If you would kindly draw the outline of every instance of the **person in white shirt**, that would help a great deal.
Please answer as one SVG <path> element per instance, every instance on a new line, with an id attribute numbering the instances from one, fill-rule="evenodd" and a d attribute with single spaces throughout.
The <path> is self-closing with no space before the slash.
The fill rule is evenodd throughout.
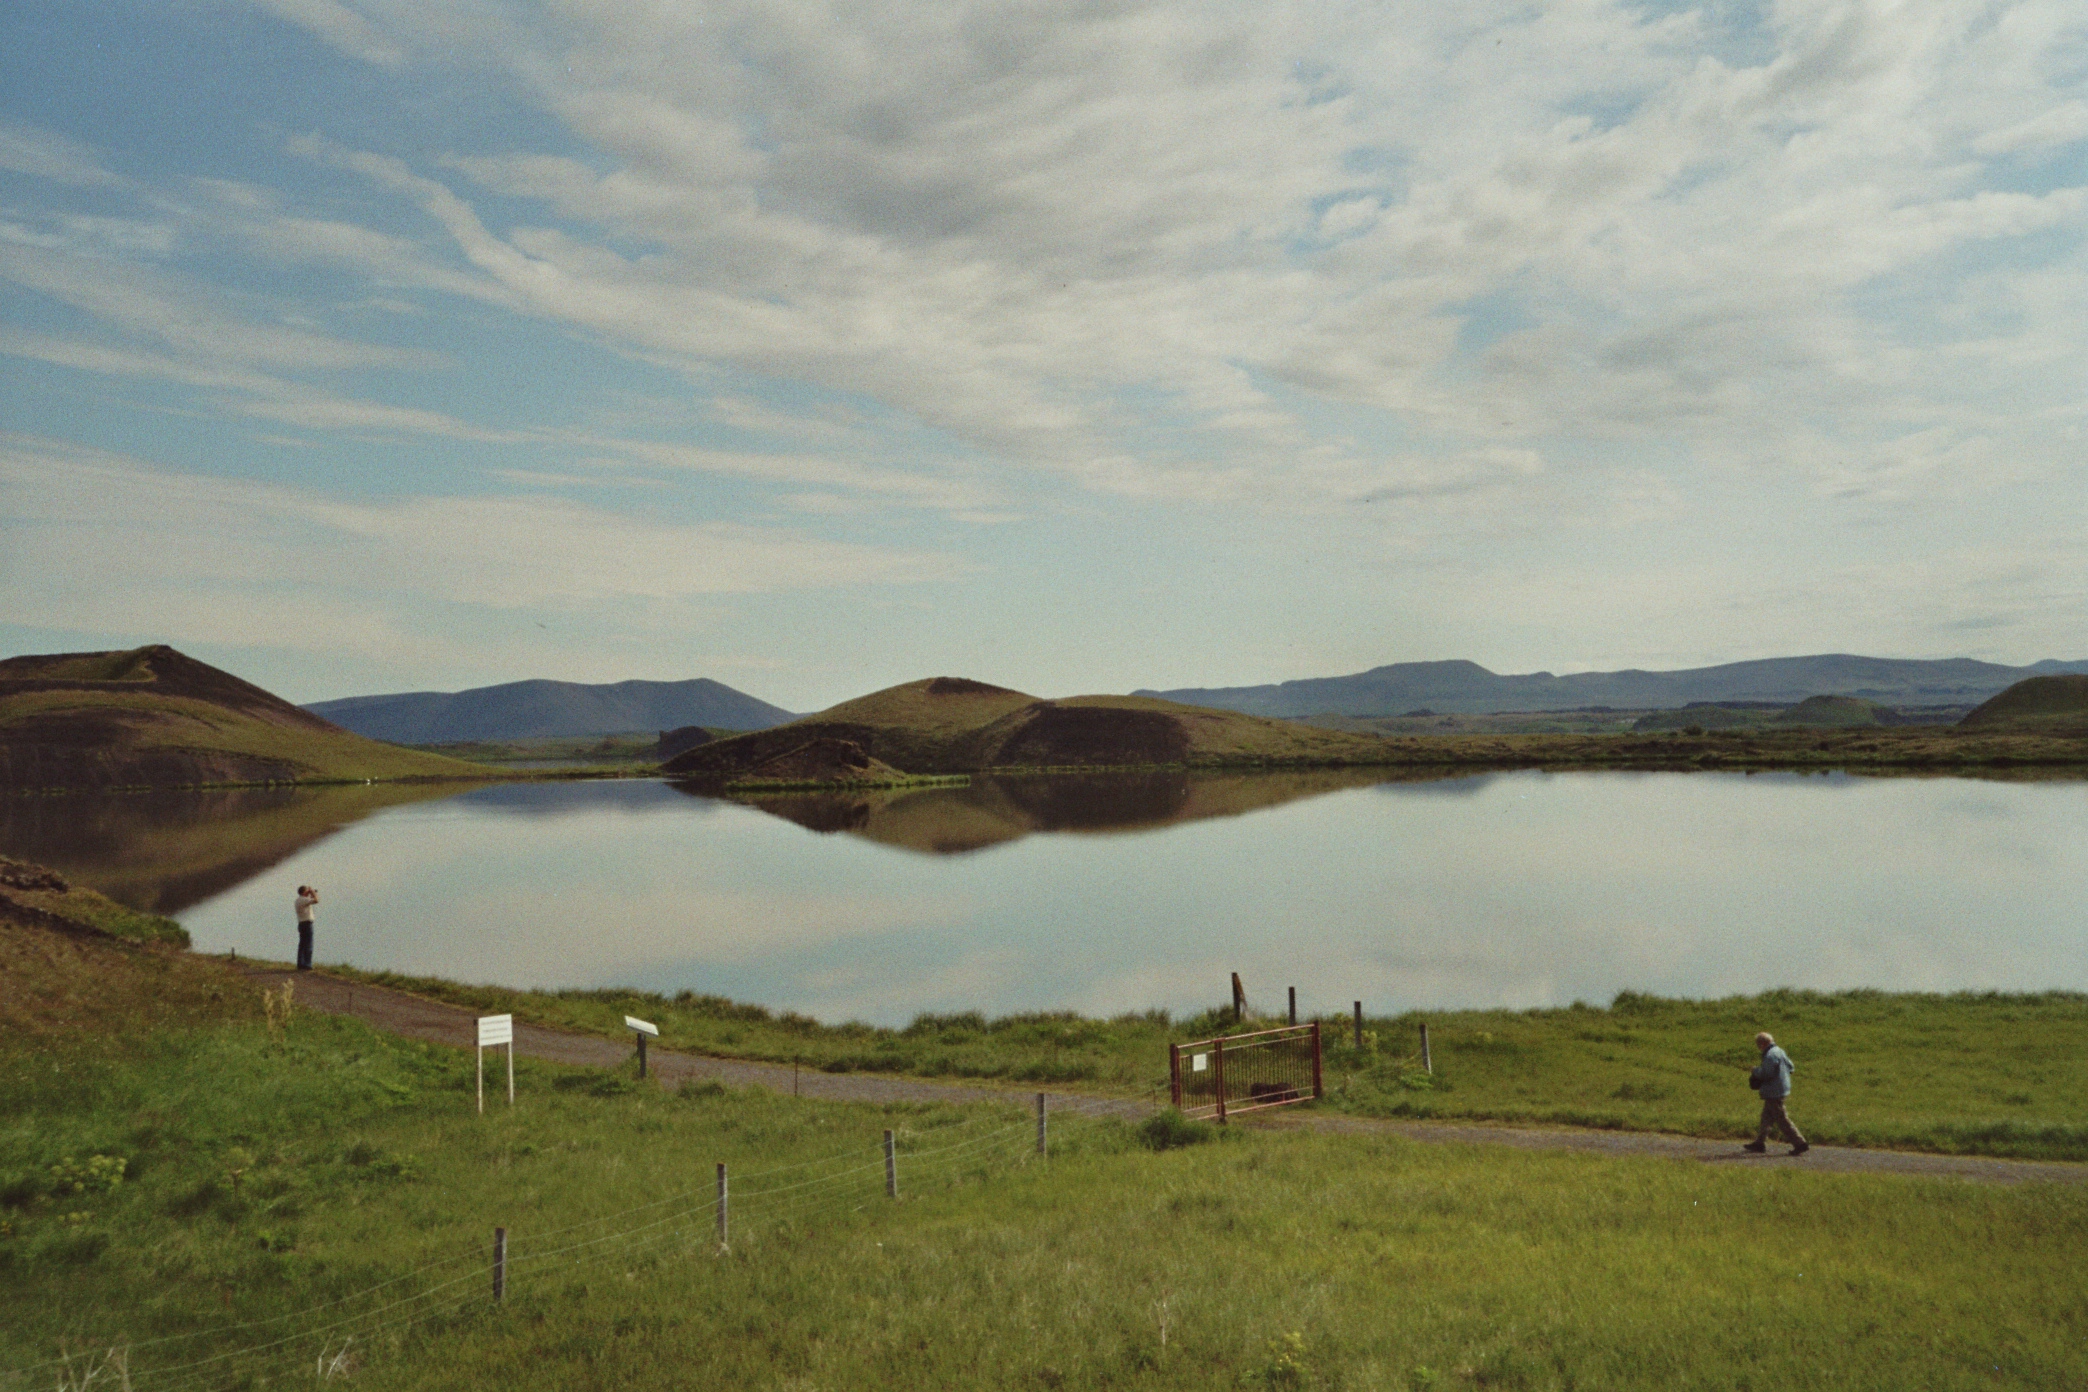
<path id="1" fill-rule="evenodd" d="M 297 970 L 308 971 L 312 969 L 316 908 L 319 902 L 319 895 L 316 889 L 307 885 L 300 885 L 295 900 L 295 908 L 299 941 L 297 961 Z"/>

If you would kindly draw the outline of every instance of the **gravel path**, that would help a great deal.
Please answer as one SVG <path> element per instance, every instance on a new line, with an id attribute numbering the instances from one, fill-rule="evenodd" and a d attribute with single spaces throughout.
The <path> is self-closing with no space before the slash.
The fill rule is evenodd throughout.
<path id="1" fill-rule="evenodd" d="M 1761 1157 L 1744 1152 L 1733 1142 L 1652 1133 L 1361 1118 L 1302 1111 L 1260 1113 L 1252 1125 L 1347 1134 L 1395 1135 L 1414 1141 L 1665 1157 L 1718 1165 L 1787 1167 L 1836 1173 L 1875 1173 L 1950 1178 L 2001 1184 L 2088 1181 L 2088 1165 L 1816 1146 L 1803 1158 L 1790 1157 L 1780 1145 Z M 665 1087 L 705 1079 L 828 1100 L 864 1102 L 997 1102 L 1032 1106 L 1035 1092 L 979 1084 L 952 1084 L 868 1074 L 830 1074 L 778 1064 L 707 1058 L 655 1047 L 649 1050 L 649 1072 Z M 462 1048 L 475 1045 L 475 1012 L 390 989 L 335 978 L 322 971 L 301 972 L 241 963 L 242 972 L 266 987 L 294 978 L 296 1005 L 328 1013 L 351 1015 L 388 1032 Z M 633 1053 L 627 1042 L 516 1023 L 516 1053 L 561 1064 L 611 1068 L 627 1064 Z M 1155 1110 L 1144 1101 L 1047 1093 L 1047 1108 L 1139 1119 Z"/>

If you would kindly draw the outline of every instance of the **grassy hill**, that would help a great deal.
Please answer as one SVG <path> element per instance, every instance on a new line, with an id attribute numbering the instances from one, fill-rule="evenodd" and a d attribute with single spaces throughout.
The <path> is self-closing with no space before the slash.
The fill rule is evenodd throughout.
<path id="1" fill-rule="evenodd" d="M 1987 730 L 2020 730 L 2039 733 L 2088 735 L 2088 675 L 2067 675 L 2037 676 L 2015 684 L 1969 713 L 1959 724 L 1965 728 Z"/>
<path id="2" fill-rule="evenodd" d="M 739 779 L 817 740 L 855 745 L 869 758 L 909 774 L 945 774 L 997 769 L 1128 767 L 1298 767 L 1388 763 L 1393 757 L 1384 740 L 1147 697 L 1103 695 L 1049 700 L 963 678 L 938 677 L 887 688 L 774 729 L 710 743 L 668 760 L 662 771 L 675 776 Z"/>
<path id="3" fill-rule="evenodd" d="M 483 771 L 453 759 L 396 748 L 350 733 L 259 688 L 162 644 L 118 652 L 21 656 L 0 661 L 0 787 L 15 790 L 186 786 L 373 779 L 483 777 Z"/>

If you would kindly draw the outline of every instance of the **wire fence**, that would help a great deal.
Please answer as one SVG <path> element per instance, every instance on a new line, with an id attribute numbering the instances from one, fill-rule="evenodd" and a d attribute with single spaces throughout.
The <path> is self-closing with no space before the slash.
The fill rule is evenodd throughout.
<path id="1" fill-rule="evenodd" d="M 877 1144 L 729 1177 L 721 1163 L 716 1188 L 707 1183 L 612 1212 L 544 1231 L 499 1228 L 502 1240 L 434 1256 L 410 1270 L 329 1300 L 269 1318 L 218 1325 L 77 1353 L 0 1372 L 0 1390 L 54 1387 L 60 1392 L 214 1392 L 286 1375 L 345 1378 L 380 1342 L 456 1313 L 489 1306 L 502 1295 L 533 1293 L 591 1267 L 662 1251 L 718 1252 L 737 1237 L 804 1229 L 909 1193 L 936 1191 L 983 1167 L 1011 1167 L 1040 1160 L 1047 1151 L 1046 1116 L 1086 1118 L 1116 1114 L 1120 1106 L 1102 1099 L 1071 1103 L 1037 1094 L 1035 1115 L 1011 1121 L 1000 1110 L 919 1134 L 890 1132 Z M 239 1346 L 204 1352 L 239 1334 L 248 1336 Z"/>

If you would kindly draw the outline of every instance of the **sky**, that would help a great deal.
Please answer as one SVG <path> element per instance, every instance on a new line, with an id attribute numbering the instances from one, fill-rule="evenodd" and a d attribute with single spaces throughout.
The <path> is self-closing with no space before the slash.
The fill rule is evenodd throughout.
<path id="1" fill-rule="evenodd" d="M 1506 672 L 1668 668 L 1818 651 L 2026 662 L 2088 658 L 2088 9 L 2075 0 L 2010 3 L 1080 3 L 501 3 L 497 0 L 15 0 L 0 12 L 0 652 L 79 651 L 165 641 L 298 700 L 520 680 L 711 677 L 796 711 L 929 674 L 967 675 L 1044 695 L 1273 681 L 1460 657 Z"/>

